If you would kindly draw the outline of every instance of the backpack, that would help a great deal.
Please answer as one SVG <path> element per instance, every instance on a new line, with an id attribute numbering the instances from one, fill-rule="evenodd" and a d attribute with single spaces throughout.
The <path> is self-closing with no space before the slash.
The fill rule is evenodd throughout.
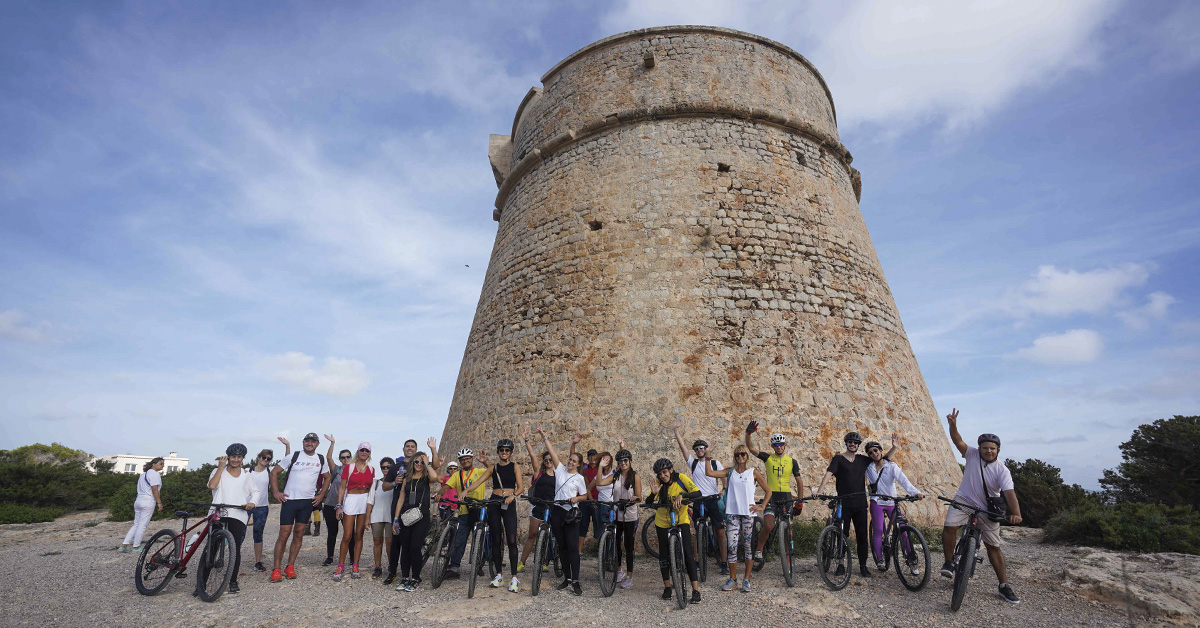
<path id="1" fill-rule="evenodd" d="M 695 476 L 696 465 L 701 461 L 698 459 L 693 459 L 693 460 L 690 466 L 691 468 L 691 475 Z M 711 469 L 715 471 L 718 470 L 716 464 L 717 464 L 715 459 L 709 459 L 710 463 Z"/>
<path id="2" fill-rule="evenodd" d="M 299 456 L 302 452 L 298 451 L 293 453 L 291 460 L 284 473 L 290 474 L 290 470 L 297 461 Z M 318 491 L 320 491 L 323 485 L 324 479 L 324 473 L 319 473 L 316 486 Z M 317 453 L 320 463 L 321 469 L 325 468 L 326 464 L 324 456 L 321 454 Z"/>

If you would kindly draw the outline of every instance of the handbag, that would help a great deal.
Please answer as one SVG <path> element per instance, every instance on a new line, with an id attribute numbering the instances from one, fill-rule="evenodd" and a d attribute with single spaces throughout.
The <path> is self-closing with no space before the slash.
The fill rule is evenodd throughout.
<path id="1" fill-rule="evenodd" d="M 408 527 L 412 526 L 419 522 L 423 517 L 423 513 L 419 507 L 415 507 L 417 502 L 416 490 L 409 490 L 407 494 L 407 501 L 409 508 L 400 514 L 400 521 L 403 526 Z M 414 488 L 410 485 L 410 489 Z M 410 483 L 415 485 L 415 482 Z"/>
<path id="2" fill-rule="evenodd" d="M 998 520 L 1006 519 L 1007 507 L 1006 501 L 1002 495 L 998 497 L 992 497 L 989 493 L 984 474 L 982 460 L 981 457 L 979 467 L 984 491 L 984 495 L 989 514 Z"/>

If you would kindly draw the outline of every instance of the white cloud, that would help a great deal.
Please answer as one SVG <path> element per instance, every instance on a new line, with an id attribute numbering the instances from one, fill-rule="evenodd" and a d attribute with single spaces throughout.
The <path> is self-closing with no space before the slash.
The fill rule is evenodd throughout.
<path id="1" fill-rule="evenodd" d="M 1095 314 L 1106 311 L 1122 302 L 1125 289 L 1143 284 L 1149 276 L 1149 269 L 1143 265 L 1130 263 L 1115 267 L 1081 272 L 1071 269 L 1061 270 L 1052 265 L 1041 266 L 1034 277 L 1017 290 L 1011 291 L 1007 299 L 1007 309 L 1016 316 L 1038 315 L 1063 316 L 1079 312 Z"/>
<path id="2" fill-rule="evenodd" d="M 1168 309 L 1177 300 L 1172 296 L 1163 292 L 1154 292 L 1148 295 L 1147 303 L 1142 307 L 1128 310 L 1117 313 L 1117 317 L 1132 329 L 1143 330 L 1147 328 L 1151 322 L 1165 319 Z"/>
<path id="3" fill-rule="evenodd" d="M 1015 352 L 1010 356 L 1040 363 L 1053 365 L 1078 364 L 1092 362 L 1098 359 L 1103 349 L 1103 340 L 1099 333 L 1085 329 L 1077 329 L 1058 334 L 1046 334 L 1035 339 L 1031 347 L 1024 348 Z"/>
<path id="4" fill-rule="evenodd" d="M 290 352 L 270 357 L 260 362 L 259 369 L 267 378 L 280 382 L 287 383 L 310 392 L 341 396 L 353 395 L 363 390 L 370 382 L 364 363 L 358 360 L 332 357 L 327 357 L 320 369 L 311 368 L 316 358 L 299 352 Z"/>
<path id="5" fill-rule="evenodd" d="M 44 321 L 33 323 L 27 323 L 27 316 L 21 311 L 17 309 L 11 309 L 0 313 L 0 336 L 33 343 L 48 342 L 52 340 L 49 333 L 51 326 L 48 322 Z"/>

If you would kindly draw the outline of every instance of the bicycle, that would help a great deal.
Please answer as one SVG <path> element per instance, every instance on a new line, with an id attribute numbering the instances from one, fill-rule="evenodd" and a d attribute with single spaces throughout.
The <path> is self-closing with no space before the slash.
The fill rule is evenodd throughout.
<path id="1" fill-rule="evenodd" d="M 459 523 L 459 516 L 457 512 L 458 501 L 444 498 L 441 502 L 452 506 L 450 514 L 441 525 L 441 530 L 434 545 L 435 549 L 431 555 L 433 559 L 431 567 L 431 579 L 430 586 L 436 590 L 443 582 L 453 548 L 453 543 Z"/>
<path id="2" fill-rule="evenodd" d="M 928 583 L 930 575 L 930 552 L 924 536 L 918 528 L 910 526 L 902 506 L 903 502 L 920 500 L 923 496 L 892 497 L 881 495 L 871 495 L 871 497 L 882 497 L 892 500 L 895 506 L 885 528 L 881 543 L 881 556 L 874 556 L 877 564 L 882 562 L 883 566 L 879 571 L 887 571 L 889 561 L 894 561 L 898 577 L 903 585 L 909 590 L 915 592 L 922 590 Z M 904 557 L 904 565 L 900 565 L 902 552 Z"/>
<path id="3" fill-rule="evenodd" d="M 982 532 L 979 522 L 980 514 L 993 521 L 1003 521 L 987 509 L 939 496 L 939 500 L 947 502 L 951 507 L 970 512 L 969 522 L 963 527 L 963 532 L 956 544 L 952 560 L 955 567 L 951 605 L 953 611 L 958 612 L 965 595 L 969 579 L 974 576 L 975 567 L 983 562 L 983 557 L 978 555 Z"/>
<path id="4" fill-rule="evenodd" d="M 677 609 L 683 610 L 689 604 L 688 593 L 688 581 L 686 577 L 684 550 L 680 528 L 673 505 L 669 503 L 660 505 L 646 504 L 647 509 L 657 509 L 664 508 L 668 509 L 671 526 L 668 529 L 668 561 L 674 595 Z M 687 504 L 690 500 L 685 499 L 682 503 Z"/>
<path id="5" fill-rule="evenodd" d="M 174 516 L 183 518 L 182 531 L 178 533 L 168 527 L 157 532 L 144 545 L 135 570 L 135 585 L 141 595 L 157 595 L 166 587 L 172 577 L 181 578 L 186 576 L 186 567 L 197 549 L 201 550 L 197 572 L 197 594 L 204 602 L 213 602 L 225 592 L 233 575 L 233 568 L 237 557 L 235 540 L 220 520 L 224 510 L 232 508 L 244 509 L 244 505 L 216 504 L 188 501 L 184 504 L 212 508 L 211 512 L 189 528 L 186 520 L 196 515 L 185 511 L 175 511 Z M 185 541 L 189 532 L 203 527 L 190 542 Z"/>
<path id="6" fill-rule="evenodd" d="M 641 524 L 640 538 L 644 549 L 649 556 L 658 559 L 659 555 L 657 544 L 657 537 L 653 530 L 655 526 L 652 517 Z M 706 545 L 706 553 L 719 558 L 719 551 L 715 539 L 715 535 L 708 533 L 709 541 Z M 707 524 L 711 531 L 711 516 L 704 513 L 702 507 L 700 516 L 705 517 Z M 712 495 L 701 499 L 713 499 Z"/>
<path id="7" fill-rule="evenodd" d="M 492 540 L 487 519 L 487 507 L 504 503 L 504 498 L 491 498 L 480 500 L 465 496 L 462 501 L 469 506 L 477 507 L 479 511 L 479 520 L 475 522 L 471 534 L 471 543 L 468 555 L 470 559 L 470 573 L 468 581 L 468 599 L 473 598 L 477 580 L 486 562 L 489 572 L 489 578 L 494 578 L 497 572 L 496 567 L 492 562 L 490 548 Z"/>
<path id="8" fill-rule="evenodd" d="M 617 557 L 617 550 L 619 541 L 616 523 L 618 514 L 623 515 L 628 507 L 637 503 L 631 500 L 624 499 L 613 502 L 588 501 L 593 504 L 608 506 L 608 515 L 598 545 L 598 569 L 600 589 L 604 597 L 609 597 L 614 593 L 617 583 L 616 575 L 620 567 Z"/>
<path id="9" fill-rule="evenodd" d="M 550 524 L 551 507 L 555 505 L 567 505 L 571 504 L 570 500 L 544 500 L 524 495 L 520 497 L 536 505 L 544 506 L 545 511 L 539 526 L 533 552 L 533 565 L 530 570 L 530 578 L 531 596 L 539 595 L 542 574 L 548 562 L 553 564 L 556 577 L 562 577 L 562 569 L 559 561 L 555 560 L 557 550 L 555 541 Z"/>
<path id="10" fill-rule="evenodd" d="M 790 496 L 786 499 L 771 503 L 776 508 L 775 517 L 776 521 L 763 547 L 763 557 L 754 559 L 753 571 L 757 573 L 762 570 L 766 563 L 778 553 L 785 582 L 788 587 L 794 587 L 794 559 L 795 553 L 792 528 L 792 520 L 797 513 L 792 505 L 805 501 Z M 761 532 L 765 525 L 762 517 L 755 517 L 753 525 L 751 548 L 757 548 Z"/>
<path id="11" fill-rule="evenodd" d="M 820 495 L 809 498 L 828 502 L 831 509 L 830 517 L 826 521 L 826 526 L 822 529 L 817 542 L 818 562 L 817 566 L 822 579 L 831 590 L 840 590 L 846 587 L 851 579 L 851 555 L 847 538 L 843 532 L 842 502 L 847 499 L 864 495 L 864 492 L 838 496 L 830 496 Z M 837 568 L 830 574 L 830 568 L 835 566 Z"/>

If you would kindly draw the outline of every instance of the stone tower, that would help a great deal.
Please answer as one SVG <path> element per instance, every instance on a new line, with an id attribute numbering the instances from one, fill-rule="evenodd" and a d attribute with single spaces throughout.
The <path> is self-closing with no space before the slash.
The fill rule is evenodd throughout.
<path id="1" fill-rule="evenodd" d="M 623 435 L 639 469 L 647 470 L 655 457 L 681 458 L 670 429 L 674 419 L 683 418 L 685 439 L 705 438 L 725 463 L 752 418 L 764 424 L 755 441 L 766 452 L 769 433 L 784 432 L 809 484 L 816 482 L 849 429 L 885 443 L 893 430 L 903 436 L 897 460 L 923 492 L 952 491 L 961 475 L 915 359 L 857 203 L 862 187 L 848 151 L 839 141 L 832 95 L 814 65 L 792 49 L 756 35 L 713 27 L 673 26 L 627 32 L 588 45 L 552 67 L 518 105 L 510 136 L 491 136 L 489 155 L 499 189 L 493 214 L 498 230 L 444 433 L 444 451 L 466 446 L 492 448 L 500 436 L 516 439 L 522 464 L 518 426 L 542 425 L 559 445 L 576 433 L 590 434 L 585 446 L 616 451 L 616 438 Z"/>

